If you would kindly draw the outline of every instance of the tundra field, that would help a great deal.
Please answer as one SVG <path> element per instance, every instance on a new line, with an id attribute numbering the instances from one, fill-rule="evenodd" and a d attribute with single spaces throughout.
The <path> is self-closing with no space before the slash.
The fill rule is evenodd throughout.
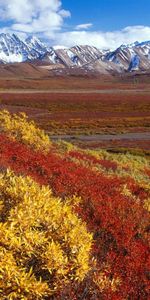
<path id="1" fill-rule="evenodd" d="M 139 82 L 135 80 L 111 78 L 58 78 L 40 79 L 26 79 L 20 80 L 3 78 L 0 82 L 0 215 L 0 300 L 7 300 L 149 300 L 149 293 L 150 262 L 149 257 L 150 167 L 150 84 L 141 78 Z"/>
<path id="2" fill-rule="evenodd" d="M 54 139 L 65 138 L 82 147 L 95 148 L 134 148 L 146 150 L 150 150 L 150 138 L 149 134 L 150 122 L 150 88 L 149 77 L 141 76 L 131 77 L 127 76 L 123 79 L 105 77 L 101 78 L 80 78 L 75 77 L 40 79 L 23 79 L 19 81 L 17 77 L 10 80 L 6 79 L 1 80 L 0 91 L 0 109 L 7 109 L 11 112 L 19 112 L 24 111 L 31 119 L 35 120 L 39 127 L 45 130 Z M 87 138 L 92 135 L 92 140 Z M 9 90 L 6 90 L 6 86 L 9 86 Z M 107 134 L 107 138 L 103 137 Z M 120 137 L 120 134 L 125 134 Z"/>

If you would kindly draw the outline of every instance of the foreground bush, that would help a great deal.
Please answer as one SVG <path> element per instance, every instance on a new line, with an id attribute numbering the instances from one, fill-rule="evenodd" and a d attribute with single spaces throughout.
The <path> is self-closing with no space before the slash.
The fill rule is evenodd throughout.
<path id="1" fill-rule="evenodd" d="M 48 151 L 50 147 L 50 143 L 49 138 L 44 132 L 45 131 L 38 129 L 33 121 L 29 122 L 25 113 L 20 113 L 20 115 L 13 114 L 12 116 L 8 111 L 4 110 L 0 112 L 0 129 L 8 135 L 13 138 L 21 142 L 30 146 L 36 150 Z"/>
<path id="2" fill-rule="evenodd" d="M 43 153 L 43 147 L 37 151 L 32 140 L 27 145 L 15 134 L 16 130 L 13 134 L 13 139 L 4 134 L 0 134 L 0 164 L 2 172 L 6 172 L 6 168 L 11 168 L 18 176 L 10 172 L 1 175 L 0 187 L 1 191 L 0 214 L 1 218 L 0 233 L 0 250 L 1 262 L 0 285 L 0 299 L 5 300 L 33 299 L 52 300 L 142 300 L 148 299 L 149 275 L 148 243 L 149 235 L 149 202 L 150 196 L 149 173 L 149 160 L 134 156 L 109 154 L 105 151 L 98 153 L 81 150 L 65 143 L 53 144 L 51 151 Z M 93 241 L 91 249 L 91 236 L 87 233 L 85 225 L 77 218 L 76 214 L 85 222 L 87 227 L 93 234 Z M 31 176 L 37 183 L 27 177 L 22 177 L 18 174 Z M 55 197 L 49 192 L 48 184 L 52 190 Z M 90 255 L 93 259 L 89 262 Z M 78 204 L 81 196 L 82 201 Z"/>
<path id="3" fill-rule="evenodd" d="M 42 299 L 46 296 L 54 294 L 57 290 L 61 290 L 63 286 L 70 283 L 75 280 L 79 282 L 83 280 L 90 269 L 89 262 L 90 253 L 92 241 L 92 236 L 87 231 L 85 224 L 72 212 L 72 208 L 80 199 L 74 197 L 63 202 L 58 198 L 53 197 L 50 189 L 46 186 L 41 187 L 29 177 L 15 176 L 13 172 L 9 171 L 0 175 L 0 247 L 0 299 L 17 300 L 23 299 L 29 300 Z"/>
<path id="4" fill-rule="evenodd" d="M 120 300 L 128 299 L 143 300 L 147 299 L 149 269 L 148 256 L 148 241 L 149 219 L 148 212 L 145 208 L 145 202 L 149 197 L 149 188 L 143 188 L 130 178 L 122 178 L 115 176 L 106 176 L 102 173 L 95 172 L 89 168 L 86 168 L 69 160 L 68 154 L 62 157 L 55 154 L 54 150 L 46 155 L 39 152 L 34 152 L 29 148 L 15 141 L 11 141 L 6 137 L 0 135 L 0 163 L 4 168 L 9 166 L 17 173 L 22 173 L 30 175 L 35 180 L 41 184 L 47 185 L 49 184 L 56 195 L 64 199 L 75 194 L 82 198 L 82 202 L 75 208 L 80 216 L 86 223 L 89 230 L 93 232 L 94 240 L 91 255 L 97 259 L 97 267 L 99 274 L 94 274 L 94 279 L 95 285 L 92 278 L 88 283 L 82 284 L 81 288 L 75 286 L 76 294 L 72 296 L 75 291 L 68 292 L 67 296 L 58 297 L 57 299 L 79 300 L 83 298 L 85 300 L 110 299 Z M 98 286 L 98 292 L 95 291 Z"/>

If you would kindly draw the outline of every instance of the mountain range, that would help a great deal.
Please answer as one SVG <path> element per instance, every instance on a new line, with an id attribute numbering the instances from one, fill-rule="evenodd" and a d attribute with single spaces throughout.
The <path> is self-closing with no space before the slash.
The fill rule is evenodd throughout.
<path id="1" fill-rule="evenodd" d="M 77 45 L 73 47 L 69 48 L 56 46 L 55 47 L 51 47 L 42 42 L 41 40 L 34 36 L 30 36 L 24 40 L 18 36 L 14 34 L 10 34 L 0 33 L 0 64 L 8 64 L 25 62 L 29 62 L 36 63 L 39 67 L 57 71 L 60 72 L 67 69 L 76 71 L 77 70 L 87 72 L 95 72 L 101 74 L 109 74 L 131 72 L 145 72 L 150 70 L 150 41 L 142 42 L 143 43 L 136 42 L 132 44 L 128 45 L 122 45 L 114 50 L 107 49 L 105 50 L 99 49 L 93 46 L 83 45 Z"/>

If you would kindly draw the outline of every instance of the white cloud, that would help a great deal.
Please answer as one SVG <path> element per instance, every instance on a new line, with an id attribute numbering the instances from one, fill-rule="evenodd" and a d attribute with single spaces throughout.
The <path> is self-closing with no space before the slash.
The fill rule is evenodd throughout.
<path id="1" fill-rule="evenodd" d="M 142 26 L 130 26 L 121 30 L 115 31 L 104 32 L 100 31 L 73 31 L 62 33 L 57 33 L 54 38 L 54 42 L 56 45 L 58 41 L 63 45 L 70 47 L 76 44 L 84 44 L 93 45 L 99 48 L 109 48 L 113 49 L 118 47 L 122 44 L 127 44 L 132 43 L 136 41 L 143 41 L 150 40 L 150 27 Z"/>
<path id="2" fill-rule="evenodd" d="M 62 9 L 59 13 L 63 18 L 71 17 L 71 15 L 70 11 Z"/>
<path id="3" fill-rule="evenodd" d="M 150 40 L 150 27 L 146 26 L 129 26 L 121 30 L 115 31 L 95 31 L 91 29 L 93 23 L 80 24 L 76 26 L 74 31 L 68 31 L 64 32 L 64 19 L 70 17 L 71 15 L 70 11 L 64 9 L 63 5 L 63 0 L 0 0 L 0 13 L 1 27 L 4 23 L 4 27 L 0 31 L 9 32 L 13 32 L 18 33 L 18 31 L 21 35 L 28 34 L 36 34 L 48 40 L 50 44 L 55 45 L 59 44 L 70 47 L 76 44 L 86 44 L 93 45 L 99 48 L 115 48 L 125 43 L 131 43 L 137 40 L 140 41 L 146 40 Z M 7 28 L 7 20 L 9 25 Z"/>
<path id="4" fill-rule="evenodd" d="M 59 0 L 4 0 L 0 0 L 0 18 L 6 22 L 8 20 L 12 25 L 8 27 L 8 31 L 19 31 L 29 33 L 34 33 L 43 32 L 44 34 L 49 32 L 50 37 L 56 31 L 61 30 L 64 20 L 64 18 L 70 17 L 71 15 L 69 11 L 62 9 L 62 2 Z"/>
<path id="5" fill-rule="evenodd" d="M 87 23 L 85 24 L 80 24 L 75 27 L 76 30 L 80 30 L 87 29 L 91 28 L 93 25 L 92 23 Z"/>

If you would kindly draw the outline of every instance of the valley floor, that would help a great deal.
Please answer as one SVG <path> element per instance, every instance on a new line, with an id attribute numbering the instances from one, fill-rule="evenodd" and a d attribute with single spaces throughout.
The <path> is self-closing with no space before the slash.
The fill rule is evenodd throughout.
<path id="1" fill-rule="evenodd" d="M 33 78 L 29 79 L 25 78 L 0 78 L 0 109 L 7 109 L 11 112 L 17 113 L 23 111 L 32 119 L 36 121 L 39 127 L 47 131 L 50 136 L 57 136 L 58 139 L 62 137 L 67 138 L 68 135 L 70 141 L 84 148 L 104 148 L 109 149 L 126 148 L 132 148 L 150 150 L 150 140 L 148 135 L 150 127 L 150 84 L 147 76 L 147 80 L 140 78 L 138 82 L 134 77 L 122 79 L 112 78 L 70 78 Z M 107 138 L 103 139 L 104 134 Z"/>

